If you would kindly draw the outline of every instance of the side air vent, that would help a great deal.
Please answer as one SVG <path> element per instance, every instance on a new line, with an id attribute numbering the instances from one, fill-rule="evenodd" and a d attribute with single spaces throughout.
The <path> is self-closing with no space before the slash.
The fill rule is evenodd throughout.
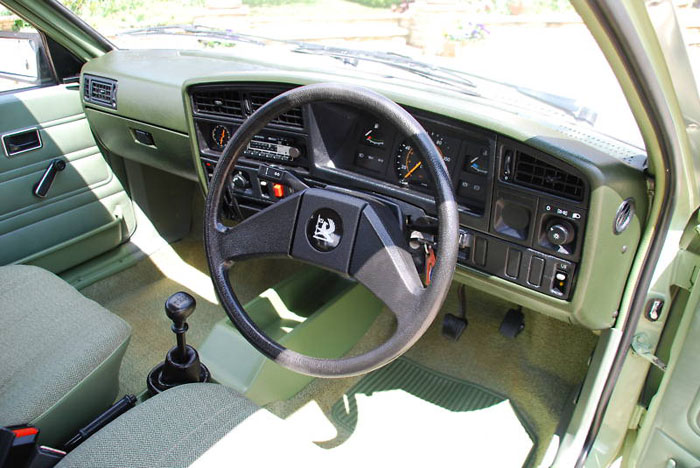
<path id="1" fill-rule="evenodd" d="M 625 231 L 631 222 L 635 212 L 635 205 L 633 199 L 629 198 L 629 199 L 624 200 L 618 208 L 614 221 L 613 228 L 615 234 L 620 234 Z"/>
<path id="2" fill-rule="evenodd" d="M 503 179 L 519 185 L 538 190 L 554 195 L 582 202 L 585 191 L 585 183 L 581 178 L 520 151 L 505 150 L 507 155 L 504 161 Z"/>
<path id="3" fill-rule="evenodd" d="M 101 106 L 116 109 L 117 107 L 117 81 L 110 79 L 88 75 L 85 75 L 83 93 L 85 101 Z"/>
<path id="4" fill-rule="evenodd" d="M 243 112 L 242 97 L 240 92 L 235 90 L 222 90 L 198 91 L 192 95 L 194 111 L 201 114 L 216 115 L 241 118 L 245 117 Z"/>

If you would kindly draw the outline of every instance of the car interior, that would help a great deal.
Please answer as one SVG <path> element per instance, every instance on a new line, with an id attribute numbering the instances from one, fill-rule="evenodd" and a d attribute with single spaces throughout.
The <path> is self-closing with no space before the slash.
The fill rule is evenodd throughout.
<path id="1" fill-rule="evenodd" d="M 61 450 L 58 466 L 207 466 L 228 460 L 356 465 L 373 453 L 377 463 L 432 464 L 463 459 L 471 466 L 574 466 L 556 456 L 576 435 L 585 402 L 590 396 L 647 218 L 649 177 L 645 151 L 552 111 L 549 116 L 529 111 L 537 102 L 507 90 L 501 104 L 429 85 L 348 74 L 329 57 L 326 69 L 313 66 L 317 57 L 296 56 L 293 63 L 279 63 L 265 56 L 215 54 L 207 51 L 114 49 L 88 61 L 43 30 L 32 37 L 43 85 L 0 94 L 0 263 L 3 354 L 0 375 L 0 426 L 31 425 L 41 445 Z"/>

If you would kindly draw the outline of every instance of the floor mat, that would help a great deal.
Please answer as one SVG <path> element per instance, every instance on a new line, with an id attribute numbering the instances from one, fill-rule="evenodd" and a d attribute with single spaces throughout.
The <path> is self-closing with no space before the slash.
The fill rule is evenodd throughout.
<path id="1" fill-rule="evenodd" d="M 406 358 L 400 358 L 389 365 L 364 377 L 332 406 L 331 416 L 336 426 L 352 434 L 343 444 L 362 446 L 373 441 L 381 441 L 381 447 L 389 450 L 394 445 L 402 447 L 402 457 L 408 452 L 413 463 L 425 457 L 433 464 L 439 456 L 446 462 L 458 462 L 465 466 L 524 466 L 536 449 L 536 440 L 508 399 L 483 387 L 432 370 Z"/>

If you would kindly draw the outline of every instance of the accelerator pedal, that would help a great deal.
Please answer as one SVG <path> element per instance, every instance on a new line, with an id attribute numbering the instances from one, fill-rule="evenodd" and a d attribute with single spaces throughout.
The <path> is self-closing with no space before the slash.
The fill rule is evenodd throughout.
<path id="1" fill-rule="evenodd" d="M 459 315 L 455 315 L 450 313 L 446 314 L 443 320 L 442 329 L 442 333 L 445 338 L 455 341 L 458 341 L 468 324 L 468 321 L 466 315 L 466 307 L 465 286 L 460 284 L 458 291 L 458 299 Z"/>
<path id="2" fill-rule="evenodd" d="M 516 309 L 510 309 L 506 314 L 500 326 L 499 332 L 505 337 L 512 339 L 517 337 L 525 328 L 524 315 L 520 306 Z"/>

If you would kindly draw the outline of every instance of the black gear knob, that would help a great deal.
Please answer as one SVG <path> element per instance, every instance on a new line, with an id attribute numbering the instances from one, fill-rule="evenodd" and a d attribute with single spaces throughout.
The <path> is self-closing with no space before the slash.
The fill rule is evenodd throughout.
<path id="1" fill-rule="evenodd" d="M 177 292 L 168 298 L 165 304 L 165 311 L 169 319 L 173 321 L 173 331 L 177 333 L 187 331 L 187 326 L 186 321 L 193 313 L 196 307 L 196 300 L 189 294 L 185 292 Z"/>
<path id="2" fill-rule="evenodd" d="M 165 361 L 154 368 L 147 377 L 147 384 L 151 393 L 155 394 L 178 385 L 195 382 L 206 382 L 210 380 L 210 374 L 205 365 L 200 362 L 198 353 L 194 347 L 187 345 L 185 336 L 188 329 L 187 320 L 195 310 L 196 304 L 195 298 L 185 292 L 177 292 L 168 298 L 165 303 L 166 316 L 172 321 L 171 329 L 176 335 L 177 344 L 167 353 Z"/>

